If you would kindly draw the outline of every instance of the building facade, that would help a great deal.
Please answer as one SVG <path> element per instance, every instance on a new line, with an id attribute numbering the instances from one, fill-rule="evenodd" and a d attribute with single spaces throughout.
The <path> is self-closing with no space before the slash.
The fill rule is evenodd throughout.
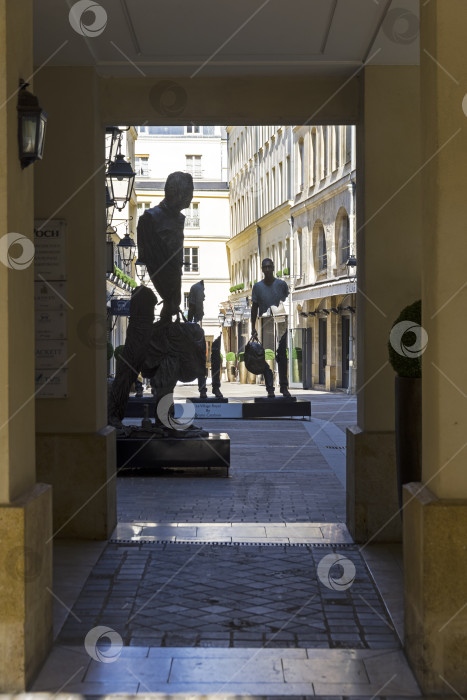
<path id="1" fill-rule="evenodd" d="M 184 269 L 182 281 L 182 301 L 185 313 L 188 313 L 188 298 L 191 285 L 204 279 L 205 293 L 203 326 L 207 343 L 207 362 L 210 363 L 210 349 L 212 342 L 219 334 L 219 305 L 229 291 L 229 276 L 225 246 L 229 236 L 229 199 L 227 175 L 227 136 L 224 126 L 199 126 L 191 124 L 187 126 L 177 126 L 139 127 L 135 151 L 137 219 L 145 210 L 158 204 L 163 198 L 166 178 L 171 172 L 180 171 L 192 173 L 194 183 L 194 196 L 189 208 L 185 211 Z"/>
<path id="2" fill-rule="evenodd" d="M 118 244 L 127 232 L 132 239 L 136 242 L 136 218 L 137 206 L 135 188 L 133 187 L 131 199 L 121 210 L 115 209 L 110 223 L 107 227 L 107 244 L 111 247 L 107 251 L 106 286 L 107 330 L 107 339 L 114 350 L 125 344 L 128 321 L 129 302 L 131 297 L 131 289 L 140 282 L 135 277 L 135 259 L 128 264 L 124 263 L 120 254 Z M 121 127 L 121 152 L 125 155 L 125 159 L 130 163 L 135 171 L 135 144 L 138 136 L 135 127 Z M 116 358 L 114 354 L 107 362 L 107 373 L 109 377 L 114 376 L 116 369 Z M 111 133 L 106 133 L 106 159 L 109 158 L 112 139 Z"/>
<path id="3" fill-rule="evenodd" d="M 261 260 L 267 257 L 273 260 L 277 276 L 283 277 L 289 285 L 290 297 L 274 317 L 266 316 L 260 320 L 263 343 L 272 348 L 284 331 L 289 328 L 289 356 L 295 360 L 289 367 L 291 385 L 295 387 L 356 390 L 355 349 L 356 278 L 355 267 L 348 268 L 349 258 L 356 256 L 355 235 L 355 127 L 342 126 L 232 126 L 227 128 L 229 139 L 231 237 L 227 244 L 232 285 L 230 298 L 224 303 L 226 308 L 248 306 L 252 285 L 261 278 Z M 250 330 L 246 317 L 224 333 L 233 350 L 242 349 Z"/>

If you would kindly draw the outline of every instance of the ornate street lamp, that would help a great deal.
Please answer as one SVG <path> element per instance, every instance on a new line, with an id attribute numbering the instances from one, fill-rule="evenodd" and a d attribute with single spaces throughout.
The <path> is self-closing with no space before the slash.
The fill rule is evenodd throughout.
<path id="1" fill-rule="evenodd" d="M 110 164 L 116 157 L 122 133 L 122 131 L 118 127 L 110 126 L 106 128 L 106 136 L 110 136 L 109 148 L 109 152 L 107 160 Z"/>
<path id="2" fill-rule="evenodd" d="M 351 278 L 351 281 L 355 281 L 356 277 L 356 273 L 357 261 L 355 255 L 351 254 L 348 259 L 346 265 L 349 278 Z"/>
<path id="3" fill-rule="evenodd" d="M 225 317 L 225 326 L 228 327 L 232 326 L 232 323 L 234 314 L 232 309 L 228 309 L 226 312 Z"/>
<path id="4" fill-rule="evenodd" d="M 235 308 L 234 306 L 234 311 L 233 315 L 234 317 L 234 321 L 238 323 L 242 321 L 243 319 L 243 307 L 236 306 Z"/>
<path id="5" fill-rule="evenodd" d="M 18 133 L 19 155 L 21 166 L 23 169 L 37 160 L 42 159 L 43 155 L 47 118 L 47 114 L 40 106 L 36 97 L 26 89 L 29 84 L 20 79 L 20 87 L 17 106 L 18 116 Z"/>
<path id="6" fill-rule="evenodd" d="M 127 232 L 124 237 L 120 241 L 117 246 L 120 256 L 122 261 L 125 266 L 129 266 L 133 260 L 135 255 L 136 247 L 135 242 L 131 238 Z"/>
<path id="7" fill-rule="evenodd" d="M 135 266 L 136 274 L 142 284 L 144 284 L 148 281 L 149 277 L 146 264 L 144 263 L 139 259 L 136 260 Z"/>
<path id="8" fill-rule="evenodd" d="M 124 156 L 120 151 L 121 145 L 119 142 L 119 151 L 114 161 L 110 163 L 106 175 L 106 183 L 109 188 L 110 199 L 114 201 L 116 209 L 121 211 L 126 205 L 130 201 L 135 179 L 135 174 L 130 162 L 126 161 Z"/>
<path id="9" fill-rule="evenodd" d="M 107 227 L 109 228 L 111 225 L 115 210 L 115 203 L 111 196 L 108 185 L 106 183 L 106 211 Z"/>
<path id="10" fill-rule="evenodd" d="M 218 316 L 218 320 L 221 327 L 223 327 L 225 322 L 226 318 L 225 314 L 221 311 Z"/>

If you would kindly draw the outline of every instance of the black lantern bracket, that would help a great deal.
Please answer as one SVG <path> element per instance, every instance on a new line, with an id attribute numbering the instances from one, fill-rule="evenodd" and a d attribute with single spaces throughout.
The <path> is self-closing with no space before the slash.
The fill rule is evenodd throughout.
<path id="1" fill-rule="evenodd" d="M 19 85 L 17 109 L 18 113 L 18 135 L 19 157 L 23 169 L 37 160 L 41 160 L 43 156 L 46 126 L 48 117 L 47 113 L 40 107 L 37 97 L 27 90 L 30 84 L 20 78 Z"/>

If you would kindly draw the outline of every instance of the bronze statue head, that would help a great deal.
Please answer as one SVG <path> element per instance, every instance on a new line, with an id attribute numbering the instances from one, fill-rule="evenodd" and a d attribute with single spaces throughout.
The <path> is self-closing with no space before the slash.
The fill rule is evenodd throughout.
<path id="1" fill-rule="evenodd" d="M 169 174 L 165 184 L 165 199 L 168 206 L 179 211 L 188 207 L 191 202 L 193 195 L 193 179 L 191 174 L 178 171 Z"/>

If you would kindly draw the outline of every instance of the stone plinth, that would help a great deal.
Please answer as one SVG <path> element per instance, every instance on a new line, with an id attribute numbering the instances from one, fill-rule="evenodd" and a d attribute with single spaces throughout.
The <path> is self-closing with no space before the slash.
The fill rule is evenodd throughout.
<path id="1" fill-rule="evenodd" d="M 140 437 L 136 436 L 117 438 L 117 465 L 119 472 L 137 469 L 148 471 L 169 468 L 224 468 L 228 471 L 230 464 L 230 439 L 227 433 L 209 433 L 208 437 L 189 437 L 185 438 L 165 437 Z"/>
<path id="2" fill-rule="evenodd" d="M 2 534 L 0 546 L 0 692 L 20 692 L 26 690 L 48 655 L 53 639 L 52 588 L 52 489 L 46 484 L 38 484 L 19 499 L 9 504 L 0 506 L 0 530 Z"/>
<path id="3" fill-rule="evenodd" d="M 410 483 L 403 488 L 404 507 L 403 530 L 404 554 L 405 624 L 405 650 L 412 669 L 424 693 L 450 695 L 453 688 L 459 696 L 467 692 L 467 510 L 467 500 L 443 500 L 436 497 L 422 483 Z"/>
<path id="4" fill-rule="evenodd" d="M 96 433 L 36 434 L 36 455 L 38 479 L 53 486 L 53 528 L 57 537 L 89 539 L 108 539 L 116 524 L 116 448 L 114 428 L 109 426 Z"/>
<path id="5" fill-rule="evenodd" d="M 401 521 L 398 502 L 395 448 L 395 432 L 365 432 L 356 426 L 347 429 L 347 526 L 355 542 L 393 542 L 401 540 Z"/>

